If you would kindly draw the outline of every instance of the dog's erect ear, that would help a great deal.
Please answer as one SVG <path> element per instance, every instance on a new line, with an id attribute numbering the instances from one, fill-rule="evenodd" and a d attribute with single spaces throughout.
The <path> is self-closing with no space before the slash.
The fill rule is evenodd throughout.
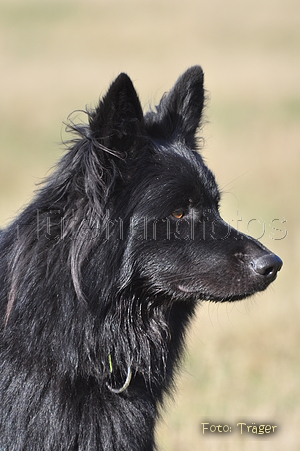
<path id="1" fill-rule="evenodd" d="M 102 144 L 107 147 L 114 150 L 126 152 L 135 145 L 137 141 L 141 138 L 143 130 L 143 113 L 140 101 L 130 78 L 122 72 L 111 85 L 107 93 L 101 101 L 98 106 L 90 115 L 90 127 L 96 138 Z"/>
<path id="2" fill-rule="evenodd" d="M 146 127 L 150 134 L 163 137 L 170 139 L 181 138 L 188 142 L 194 142 L 195 134 L 200 122 L 204 101 L 203 72 L 200 66 L 194 66 L 189 69 L 179 78 L 170 92 L 162 97 L 159 105 L 157 106 L 156 111 L 147 113 L 145 118 L 146 122 Z"/>

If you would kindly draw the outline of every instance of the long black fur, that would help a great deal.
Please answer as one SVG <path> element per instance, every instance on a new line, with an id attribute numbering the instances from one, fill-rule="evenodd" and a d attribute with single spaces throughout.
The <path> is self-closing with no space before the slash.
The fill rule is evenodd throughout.
<path id="1" fill-rule="evenodd" d="M 119 75 L 95 110 L 88 112 L 88 125 L 69 125 L 77 135 L 55 170 L 20 216 L 0 236 L 0 320 L 0 451 L 87 451 L 106 450 L 149 451 L 155 449 L 154 426 L 164 394 L 170 391 L 183 347 L 185 332 L 199 300 L 228 301 L 241 299 L 265 288 L 274 280 L 281 265 L 280 259 L 254 240 L 233 230 L 223 222 L 218 213 L 219 193 L 214 177 L 198 153 L 196 134 L 200 123 L 204 101 L 203 72 L 197 65 L 185 72 L 156 108 L 144 116 L 139 99 L 129 77 L 124 74 Z M 112 391 L 123 386 L 129 369 L 133 375 L 129 385 L 121 394 Z"/>

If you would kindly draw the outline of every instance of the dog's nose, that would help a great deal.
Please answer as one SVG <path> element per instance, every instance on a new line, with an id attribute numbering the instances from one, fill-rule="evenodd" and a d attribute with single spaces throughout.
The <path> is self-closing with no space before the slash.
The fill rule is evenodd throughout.
<path id="1" fill-rule="evenodd" d="M 282 260 L 276 255 L 272 253 L 259 257 L 252 262 L 254 270 L 259 274 L 269 279 L 274 277 L 281 268 L 283 264 Z"/>

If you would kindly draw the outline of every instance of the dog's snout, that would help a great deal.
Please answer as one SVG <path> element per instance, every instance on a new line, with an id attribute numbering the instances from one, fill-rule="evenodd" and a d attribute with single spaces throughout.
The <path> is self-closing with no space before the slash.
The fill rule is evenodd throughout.
<path id="1" fill-rule="evenodd" d="M 253 267 L 256 273 L 268 278 L 273 278 L 281 268 L 283 264 L 282 260 L 276 255 L 272 253 L 256 258 L 252 263 Z"/>

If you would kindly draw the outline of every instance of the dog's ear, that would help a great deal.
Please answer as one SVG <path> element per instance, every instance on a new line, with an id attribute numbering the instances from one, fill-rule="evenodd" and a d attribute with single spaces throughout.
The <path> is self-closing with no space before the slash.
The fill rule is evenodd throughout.
<path id="1" fill-rule="evenodd" d="M 162 97 L 160 103 L 157 107 L 155 112 L 149 112 L 146 116 L 146 127 L 150 135 L 162 136 L 168 139 L 173 139 L 180 138 L 189 143 L 194 143 L 196 130 L 199 126 L 204 103 L 203 72 L 201 66 L 194 66 L 189 69 L 179 78 L 170 92 Z"/>
<path id="2" fill-rule="evenodd" d="M 96 109 L 91 113 L 89 118 L 90 126 L 95 138 L 102 144 L 109 149 L 126 152 L 133 148 L 138 140 L 140 140 L 143 134 L 143 113 L 140 101 L 131 80 L 125 73 L 121 73 L 111 85 L 107 93 L 101 101 Z"/>

